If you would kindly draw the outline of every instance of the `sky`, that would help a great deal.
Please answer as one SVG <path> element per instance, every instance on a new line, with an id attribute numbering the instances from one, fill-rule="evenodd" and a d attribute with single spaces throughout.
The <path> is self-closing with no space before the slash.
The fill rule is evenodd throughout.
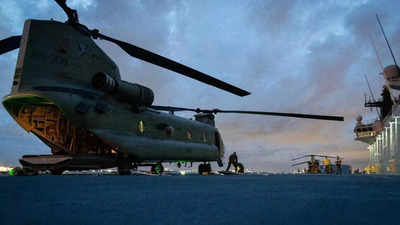
<path id="1" fill-rule="evenodd" d="M 384 83 L 371 42 L 371 38 L 375 43 L 384 66 L 393 63 L 375 19 L 375 14 L 379 14 L 396 58 L 400 53 L 399 1 L 385 0 L 314 1 L 310 0 L 250 1 L 207 0 L 203 1 L 135 0 L 131 1 L 67 0 L 70 7 L 78 10 L 80 22 L 92 29 L 97 28 L 104 34 L 131 43 L 189 66 L 251 92 L 251 96 L 239 97 L 129 56 L 112 43 L 96 40 L 96 43 L 118 64 L 122 79 L 147 86 L 155 92 L 155 104 L 172 106 L 285 112 L 336 115 L 344 116 L 345 122 L 324 121 L 264 116 L 217 114 L 216 124 L 222 135 L 227 154 L 236 151 L 241 162 L 248 168 L 279 172 L 291 172 L 291 159 L 307 153 L 339 155 L 354 168 L 364 168 L 368 163 L 369 155 L 366 144 L 355 142 L 353 130 L 357 114 L 372 120 L 377 114 L 364 109 L 364 94 L 369 92 L 363 76 L 367 75 L 375 95 L 379 96 Z M 29 1 L 2 0 L 0 7 L 0 39 L 21 34 L 25 19 L 52 19 L 66 21 L 65 13 L 51 0 Z M 50 154 L 50 149 L 18 126 L 2 106 L 0 112 L 0 164 L 16 165 L 23 154 Z M 0 96 L 9 95 L 18 49 L 0 56 Z M 192 117 L 191 113 L 180 113 L 184 117 Z"/>

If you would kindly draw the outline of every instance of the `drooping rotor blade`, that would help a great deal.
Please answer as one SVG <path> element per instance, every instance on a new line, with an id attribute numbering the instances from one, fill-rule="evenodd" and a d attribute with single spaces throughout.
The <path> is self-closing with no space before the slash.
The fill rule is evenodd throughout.
<path id="1" fill-rule="evenodd" d="M 15 49 L 19 48 L 20 44 L 21 36 L 19 35 L 15 36 L 12 36 L 8 38 L 1 40 L 0 41 L 0 55 L 6 53 Z"/>
<path id="2" fill-rule="evenodd" d="M 333 158 L 337 158 L 334 156 L 322 156 L 320 157 Z"/>
<path id="3" fill-rule="evenodd" d="M 247 114 L 266 115 L 274 116 L 291 117 L 309 119 L 328 120 L 340 121 L 344 121 L 344 118 L 342 117 L 336 116 L 318 115 L 308 114 L 288 113 L 272 112 L 252 111 L 237 111 L 223 110 L 219 110 L 217 109 L 212 111 L 215 113 L 236 113 Z"/>
<path id="4" fill-rule="evenodd" d="M 292 161 L 295 161 L 302 158 L 311 157 L 315 156 L 318 157 L 334 158 L 337 158 L 334 156 L 323 155 L 309 154 L 311 155 L 306 155 L 292 159 Z"/>
<path id="5" fill-rule="evenodd" d="M 306 155 L 292 159 L 292 161 L 293 161 L 303 158 L 313 156 L 311 155 Z"/>
<path id="6" fill-rule="evenodd" d="M 76 10 L 69 8 L 66 4 L 66 0 L 55 0 L 58 5 L 62 8 L 67 15 L 68 16 L 68 20 L 67 22 L 71 24 L 78 24 L 79 22 L 79 20 L 78 15 Z"/>
<path id="7" fill-rule="evenodd" d="M 308 161 L 305 161 L 301 162 L 294 164 L 291 165 L 292 167 L 303 164 L 310 162 Z"/>
<path id="8" fill-rule="evenodd" d="M 174 61 L 131 44 L 118 40 L 112 38 L 107 36 L 100 33 L 95 29 L 92 33 L 93 37 L 103 39 L 115 43 L 131 56 L 142 60 L 159 66 L 191 78 L 207 84 L 224 90 L 239 96 L 245 96 L 250 94 L 249 92 L 239 88 L 206 74 Z"/>
<path id="9" fill-rule="evenodd" d="M 206 113 L 211 113 L 215 114 L 220 113 L 228 113 L 249 114 L 261 115 L 276 116 L 291 117 L 309 119 L 327 120 L 340 121 L 344 121 L 343 117 L 336 116 L 318 115 L 309 114 L 287 113 L 274 112 L 252 111 L 245 111 L 233 110 L 229 110 L 211 109 L 213 110 L 202 109 L 196 108 L 198 109 L 185 108 L 166 106 L 152 106 L 150 107 L 157 110 L 172 111 L 191 111 L 199 113 L 201 112 Z"/>
<path id="10" fill-rule="evenodd" d="M 326 158 L 337 158 L 335 156 L 321 155 L 314 155 L 314 156 Z"/>
<path id="11" fill-rule="evenodd" d="M 161 106 L 153 105 L 149 107 L 156 110 L 167 111 L 173 112 L 178 111 L 191 111 L 196 112 L 196 109 L 186 108 L 177 107 L 167 106 Z"/>

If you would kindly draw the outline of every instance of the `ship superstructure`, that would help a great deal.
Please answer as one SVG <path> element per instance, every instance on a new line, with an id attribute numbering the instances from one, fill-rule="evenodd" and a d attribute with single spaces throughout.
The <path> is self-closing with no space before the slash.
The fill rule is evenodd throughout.
<path id="1" fill-rule="evenodd" d="M 384 173 L 395 174 L 400 174 L 400 106 L 397 100 L 392 97 L 388 87 L 384 86 L 382 93 L 382 98 L 376 101 L 371 101 L 365 102 L 365 107 L 374 107 L 379 108 L 380 114 L 379 118 L 375 122 L 363 123 L 361 116 L 357 117 L 354 131 L 356 135 L 355 140 L 363 142 L 368 144 L 369 158 L 369 163 L 365 170 L 368 173 L 375 173 L 380 174 Z"/>

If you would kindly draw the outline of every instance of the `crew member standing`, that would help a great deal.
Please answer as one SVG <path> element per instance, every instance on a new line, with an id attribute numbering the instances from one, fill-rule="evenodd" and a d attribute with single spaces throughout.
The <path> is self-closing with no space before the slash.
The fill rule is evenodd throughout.
<path id="1" fill-rule="evenodd" d="M 231 165 L 233 165 L 235 169 L 235 171 L 237 170 L 238 158 L 236 154 L 236 152 L 233 152 L 229 157 L 228 167 L 227 167 L 226 171 L 229 171 Z"/>
<path id="2" fill-rule="evenodd" d="M 342 173 L 342 169 L 341 164 L 342 162 L 339 156 L 337 156 L 336 161 L 336 174 L 341 174 Z"/>

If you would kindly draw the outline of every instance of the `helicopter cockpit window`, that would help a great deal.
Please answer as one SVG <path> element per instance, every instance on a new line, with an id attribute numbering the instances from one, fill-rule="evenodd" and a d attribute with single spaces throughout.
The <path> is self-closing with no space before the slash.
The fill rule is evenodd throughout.
<path id="1" fill-rule="evenodd" d="M 190 141 L 192 138 L 192 134 L 189 130 L 185 133 L 187 134 L 187 137 Z"/>
<path id="2" fill-rule="evenodd" d="M 140 134 L 143 134 L 144 132 L 144 125 L 143 121 L 140 120 L 138 123 L 138 125 L 137 129 Z"/>

